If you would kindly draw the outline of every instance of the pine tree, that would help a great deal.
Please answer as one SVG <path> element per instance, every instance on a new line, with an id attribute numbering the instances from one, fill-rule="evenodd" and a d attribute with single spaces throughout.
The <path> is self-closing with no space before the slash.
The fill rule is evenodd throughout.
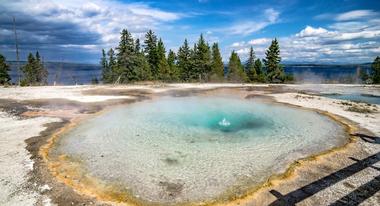
<path id="1" fill-rule="evenodd" d="M 144 81 L 151 80 L 153 79 L 151 69 L 149 63 L 146 58 L 142 50 L 141 51 L 140 41 L 141 40 L 137 39 L 135 41 L 135 52 L 136 64 L 134 69 L 137 76 L 138 81 Z"/>
<path id="2" fill-rule="evenodd" d="M 139 80 L 135 71 L 137 62 L 136 64 L 136 55 L 134 41 L 132 36 L 128 31 L 127 29 L 123 29 L 121 33 L 121 38 L 119 44 L 117 48 L 118 51 L 117 56 L 117 66 L 114 73 L 117 77 L 116 78 L 116 82 L 124 83 L 131 82 Z"/>
<path id="3" fill-rule="evenodd" d="M 195 53 L 194 66 L 195 73 L 198 77 L 201 80 L 208 81 L 209 75 L 211 71 L 211 53 L 209 45 L 206 42 L 203 36 L 203 34 L 201 34 L 199 39 L 197 45 Z"/>
<path id="4" fill-rule="evenodd" d="M 244 73 L 244 68 L 237 53 L 234 51 L 232 51 L 229 61 L 228 68 L 228 80 L 234 82 L 246 82 L 248 79 L 245 72 Z"/>
<path id="5" fill-rule="evenodd" d="M 170 74 L 170 70 L 166 57 L 166 53 L 163 41 L 160 38 L 157 45 L 158 69 L 158 79 L 165 82 L 170 81 L 171 77 Z"/>
<path id="6" fill-rule="evenodd" d="M 371 66 L 371 74 L 372 82 L 375 84 L 380 84 L 380 57 L 378 56 L 377 56 Z"/>
<path id="7" fill-rule="evenodd" d="M 187 81 L 199 81 L 199 71 L 196 65 L 197 65 L 197 45 L 195 42 L 192 49 L 190 49 L 190 51 L 189 68 L 187 72 L 188 72 L 189 80 Z"/>
<path id="8" fill-rule="evenodd" d="M 261 61 L 258 57 L 255 61 L 254 66 L 255 71 L 257 75 L 257 77 L 256 81 L 259 82 L 266 82 L 266 76 L 264 70 L 263 72 L 262 63 Z"/>
<path id="9" fill-rule="evenodd" d="M 21 84 L 22 85 L 24 86 L 29 85 L 29 86 L 34 85 L 45 85 L 47 84 L 48 72 L 44 67 L 43 62 L 42 64 L 41 58 L 38 51 L 37 51 L 35 56 L 31 53 L 29 53 L 28 57 L 27 64 L 22 67 L 21 69 L 23 73 L 23 78 Z"/>
<path id="10" fill-rule="evenodd" d="M 145 42 L 145 49 L 144 49 L 147 60 L 150 66 L 150 69 L 152 73 L 153 77 L 153 78 L 157 78 L 158 74 L 158 63 L 157 44 L 157 37 L 154 33 L 154 32 L 150 30 L 147 33 L 146 32 L 144 44 Z"/>
<path id="11" fill-rule="evenodd" d="M 152 80 L 152 74 L 149 62 L 147 60 L 144 53 L 141 48 L 140 40 L 138 39 L 134 40 L 131 34 L 127 29 L 123 29 L 121 33 L 120 41 L 117 48 L 117 53 L 115 58 L 115 51 L 111 48 L 107 53 L 108 61 L 104 51 L 102 53 L 102 57 L 101 62 L 103 69 L 103 82 L 108 83 L 128 83 L 138 81 Z"/>
<path id="12" fill-rule="evenodd" d="M 102 67 L 102 79 L 104 83 L 110 83 L 112 81 L 111 78 L 111 73 L 109 65 L 107 58 L 106 53 L 104 49 L 102 49 L 102 55 L 100 63 Z"/>
<path id="13" fill-rule="evenodd" d="M 152 80 L 152 75 L 149 64 L 146 58 L 143 53 L 139 52 L 134 56 L 135 62 L 135 64 L 133 68 L 136 75 L 136 81 L 143 81 Z"/>
<path id="14" fill-rule="evenodd" d="M 117 59 L 119 64 L 123 64 L 127 63 L 125 62 L 127 57 L 134 52 L 134 42 L 132 36 L 128 31 L 127 29 L 123 29 L 121 33 L 121 36 L 120 40 L 119 45 L 117 48 L 118 52 L 117 55 Z"/>
<path id="15" fill-rule="evenodd" d="M 177 64 L 178 69 L 180 73 L 180 77 L 182 81 L 189 81 L 190 79 L 191 60 L 191 50 L 188 44 L 188 42 L 186 38 L 182 46 L 179 48 L 177 56 L 178 59 Z"/>
<path id="16" fill-rule="evenodd" d="M 213 81 L 223 81 L 224 79 L 224 66 L 219 48 L 218 43 L 214 43 L 212 46 L 212 56 L 211 67 L 211 71 L 210 80 Z"/>
<path id="17" fill-rule="evenodd" d="M 245 65 L 245 71 L 247 75 L 247 76 L 251 82 L 256 81 L 257 81 L 257 75 L 255 67 L 255 54 L 252 47 L 251 46 L 249 54 L 248 59 Z"/>
<path id="18" fill-rule="evenodd" d="M 48 72 L 46 68 L 45 68 L 40 56 L 39 52 L 37 50 L 36 55 L 36 60 L 35 64 L 36 72 L 36 83 L 40 85 L 47 85 L 48 83 Z"/>
<path id="19" fill-rule="evenodd" d="M 10 71 L 10 67 L 9 66 L 6 62 L 6 58 L 2 55 L 0 53 L 0 85 L 2 85 L 9 84 L 9 83 L 11 79 L 9 74 L 7 73 Z"/>
<path id="20" fill-rule="evenodd" d="M 115 57 L 115 53 L 113 49 L 112 48 L 107 52 L 108 60 L 108 71 L 107 78 L 105 83 L 113 83 L 115 82 L 117 77 L 116 73 L 117 67 L 117 63 Z M 103 80 L 104 82 L 104 79 Z"/>
<path id="21" fill-rule="evenodd" d="M 281 60 L 280 53 L 280 48 L 277 39 L 274 39 L 266 52 L 266 58 L 264 61 L 265 67 L 266 65 L 267 75 L 267 79 L 271 82 L 277 83 L 278 82 L 284 82 L 286 78 L 286 76 L 282 67 L 280 64 Z"/>
<path id="22" fill-rule="evenodd" d="M 262 66 L 263 68 L 262 62 L 258 57 L 255 61 L 254 65 L 255 71 L 257 75 L 263 74 L 264 72 Z"/>
<path id="23" fill-rule="evenodd" d="M 168 55 L 167 60 L 170 72 L 170 77 L 171 81 L 179 81 L 180 79 L 180 73 L 176 64 L 176 54 L 171 50 L 170 49 Z"/>
<path id="24" fill-rule="evenodd" d="M 34 55 L 31 53 L 29 53 L 27 60 L 27 64 L 22 67 L 21 69 L 23 73 L 23 78 L 21 84 L 22 85 L 24 86 L 36 84 L 34 83 L 37 81 L 36 74 L 36 67 L 35 69 L 36 61 Z"/>

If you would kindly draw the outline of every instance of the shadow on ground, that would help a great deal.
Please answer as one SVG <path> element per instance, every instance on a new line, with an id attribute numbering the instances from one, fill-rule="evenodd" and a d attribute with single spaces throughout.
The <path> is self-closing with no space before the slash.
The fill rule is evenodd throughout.
<path id="1" fill-rule="evenodd" d="M 315 181 L 311 183 L 286 194 L 282 194 L 274 189 L 269 192 L 277 198 L 278 199 L 268 205 L 273 206 L 285 205 L 288 206 L 295 205 L 300 202 L 329 187 L 367 168 L 372 168 L 380 171 L 380 168 L 373 165 L 380 161 L 380 152 L 360 160 L 352 157 L 349 158 L 356 162 L 331 174 Z M 356 188 L 351 192 L 329 205 L 335 206 L 342 205 L 358 205 L 363 202 L 367 199 L 375 194 L 380 190 L 380 175 L 374 178 L 368 182 Z M 370 143 L 376 144 L 380 144 L 380 137 L 372 136 L 358 133 L 354 135 L 360 138 L 364 141 Z"/>
<path id="2" fill-rule="evenodd" d="M 380 137 L 371 136 L 364 134 L 360 133 L 356 133 L 352 135 L 355 136 L 356 136 L 360 138 L 364 141 L 368 143 L 380 144 Z"/>

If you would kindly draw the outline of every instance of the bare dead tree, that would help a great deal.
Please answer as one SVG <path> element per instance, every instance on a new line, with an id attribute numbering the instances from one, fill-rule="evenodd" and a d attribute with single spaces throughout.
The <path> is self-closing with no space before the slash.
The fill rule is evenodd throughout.
<path id="1" fill-rule="evenodd" d="M 17 36 L 16 25 L 16 21 L 14 16 L 13 19 L 13 27 L 15 40 L 16 54 L 17 69 L 18 77 L 18 85 L 20 85 L 21 81 L 21 73 L 20 69 L 19 54 L 18 40 Z"/>

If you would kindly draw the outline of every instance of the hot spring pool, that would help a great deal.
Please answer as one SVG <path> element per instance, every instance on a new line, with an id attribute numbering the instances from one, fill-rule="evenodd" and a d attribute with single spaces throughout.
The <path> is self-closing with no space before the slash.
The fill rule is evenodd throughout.
<path id="1" fill-rule="evenodd" d="M 142 102 L 115 109 L 80 124 L 63 135 L 52 152 L 56 155 L 66 154 L 70 159 L 79 161 L 84 169 L 101 181 L 114 186 L 145 203 L 160 203 L 165 205 L 189 202 L 207 201 L 240 194 L 264 181 L 273 173 L 283 172 L 289 163 L 297 159 L 328 149 L 346 142 L 347 138 L 343 127 L 329 118 L 315 112 L 256 100 L 246 100 L 235 97 L 164 97 L 159 99 Z"/>

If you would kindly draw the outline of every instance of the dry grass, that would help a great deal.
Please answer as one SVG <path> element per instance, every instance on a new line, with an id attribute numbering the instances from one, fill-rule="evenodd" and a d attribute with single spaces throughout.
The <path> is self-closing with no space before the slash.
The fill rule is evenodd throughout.
<path id="1" fill-rule="evenodd" d="M 369 108 L 371 107 L 356 105 L 351 105 L 353 106 L 349 106 L 346 110 L 347 111 L 359 113 L 373 113 L 377 111 L 377 110 Z"/>
<path id="2" fill-rule="evenodd" d="M 300 95 L 298 94 L 294 97 L 297 99 L 314 99 L 315 97 L 314 96 L 306 95 Z"/>

